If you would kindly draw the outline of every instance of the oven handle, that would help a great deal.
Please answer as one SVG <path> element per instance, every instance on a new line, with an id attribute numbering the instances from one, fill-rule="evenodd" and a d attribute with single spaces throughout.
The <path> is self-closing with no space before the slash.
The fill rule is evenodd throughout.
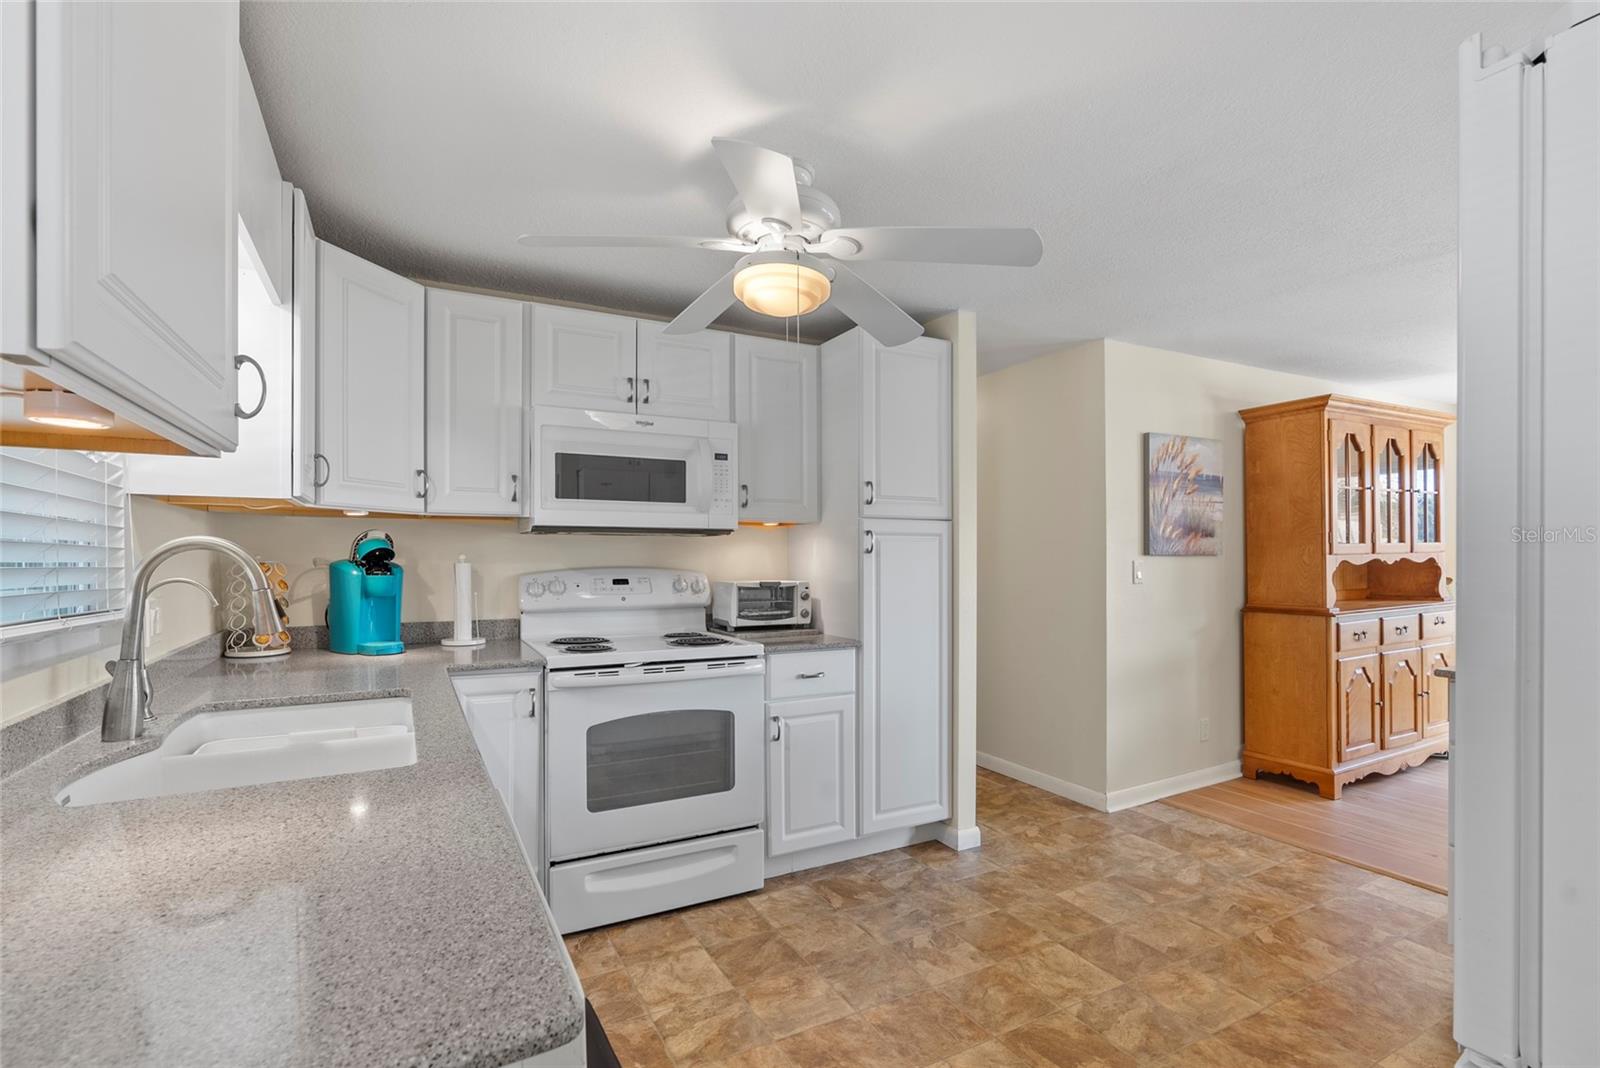
<path id="1" fill-rule="evenodd" d="M 580 689 L 630 685 L 684 682 L 704 682 L 727 678 L 738 678 L 764 675 L 764 662 L 760 659 L 755 659 L 715 670 L 690 670 L 672 673 L 646 673 L 638 667 L 619 668 L 619 674 L 593 675 L 588 674 L 568 675 L 553 672 L 547 673 L 547 688 L 552 689 Z"/>

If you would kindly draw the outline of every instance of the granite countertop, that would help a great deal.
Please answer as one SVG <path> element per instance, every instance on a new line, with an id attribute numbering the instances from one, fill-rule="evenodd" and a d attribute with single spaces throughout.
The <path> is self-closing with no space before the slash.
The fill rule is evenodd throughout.
<path id="1" fill-rule="evenodd" d="M 503 1066 L 576 1038 L 583 1020 L 583 993 L 570 981 L 564 952 L 448 681 L 450 672 L 540 668 L 539 658 L 512 638 L 467 651 L 417 645 L 398 657 L 370 658 L 303 650 L 273 662 L 170 658 L 151 667 L 157 720 L 150 735 L 131 743 L 101 743 L 95 731 L 0 781 L 0 834 L 3 840 L 0 1060 L 19 1064 Z M 418 760 L 410 767 L 79 808 L 58 807 L 53 792 L 90 768 L 149 749 L 187 715 L 209 708 L 399 694 L 412 699 Z"/>
<path id="2" fill-rule="evenodd" d="M 850 648 L 859 648 L 860 642 L 856 639 L 825 634 L 774 634 L 740 635 L 761 644 L 767 654 Z"/>

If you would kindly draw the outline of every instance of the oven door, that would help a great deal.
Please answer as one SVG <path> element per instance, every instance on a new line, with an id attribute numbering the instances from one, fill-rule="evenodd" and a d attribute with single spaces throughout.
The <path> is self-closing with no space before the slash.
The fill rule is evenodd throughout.
<path id="1" fill-rule="evenodd" d="M 763 661 L 751 660 L 552 671 L 547 675 L 546 764 L 550 860 L 558 861 L 759 825 L 764 811 L 765 734 Z"/>
<path id="2" fill-rule="evenodd" d="M 731 530 L 737 525 L 733 489 L 736 469 L 736 430 L 733 424 L 537 406 L 533 410 L 531 446 L 532 489 L 528 530 L 610 529 L 635 530 Z"/>

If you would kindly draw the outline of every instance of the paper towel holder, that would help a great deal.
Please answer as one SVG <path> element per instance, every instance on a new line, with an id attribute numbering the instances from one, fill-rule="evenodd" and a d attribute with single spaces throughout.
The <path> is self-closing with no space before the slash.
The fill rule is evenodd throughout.
<path id="1" fill-rule="evenodd" d="M 472 567 L 464 554 L 459 556 L 454 568 L 455 598 L 455 616 L 452 636 L 441 640 L 440 645 L 447 647 L 474 647 L 486 644 L 486 638 L 476 633 L 477 613 L 477 596 L 472 590 Z"/>

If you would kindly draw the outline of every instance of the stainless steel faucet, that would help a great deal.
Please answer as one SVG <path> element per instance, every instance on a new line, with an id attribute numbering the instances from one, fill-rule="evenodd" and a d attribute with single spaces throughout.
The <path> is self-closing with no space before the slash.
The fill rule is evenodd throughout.
<path id="1" fill-rule="evenodd" d="M 112 676 L 103 712 L 102 741 L 127 741 L 137 738 L 144 732 L 151 692 L 144 656 L 143 625 L 151 575 L 169 558 L 187 551 L 210 550 L 232 558 L 243 568 L 249 585 L 254 628 L 257 636 L 275 634 L 279 628 L 277 609 L 269 585 L 256 560 L 237 544 L 221 538 L 197 535 L 175 539 L 158 547 L 144 559 L 132 580 L 123 628 L 119 659 L 106 665 Z"/>

